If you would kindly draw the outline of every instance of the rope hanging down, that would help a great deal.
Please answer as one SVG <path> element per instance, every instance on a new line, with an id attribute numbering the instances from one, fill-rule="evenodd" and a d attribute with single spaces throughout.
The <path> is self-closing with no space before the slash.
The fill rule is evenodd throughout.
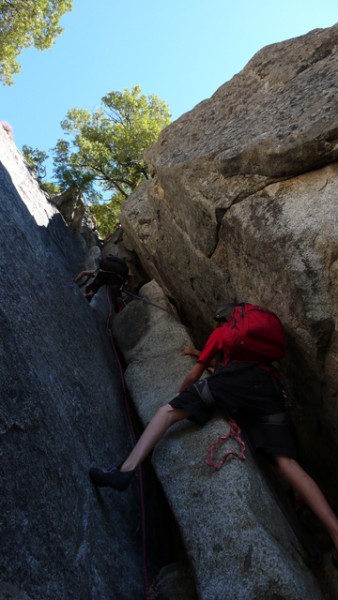
<path id="1" fill-rule="evenodd" d="M 145 600 L 150 600 L 150 590 L 147 567 L 147 549 L 146 530 L 145 509 L 144 488 L 142 467 L 141 464 L 138 468 L 138 476 L 141 520 L 141 535 L 142 557 L 142 563 L 144 584 L 145 596 Z M 123 393 L 125 408 L 130 434 L 135 445 L 136 442 L 136 437 L 132 421 L 131 413 L 127 388 L 122 366 L 118 355 L 111 329 L 109 325 L 113 311 L 113 307 L 108 288 L 107 289 L 107 299 L 109 310 L 109 314 L 107 322 L 106 331 L 111 343 L 112 348 L 117 364 L 119 372 Z"/>
<path id="2" fill-rule="evenodd" d="M 230 418 L 228 419 L 230 426 L 229 432 L 225 435 L 221 436 L 208 447 L 208 457 L 205 461 L 206 464 L 218 470 L 222 467 L 228 457 L 228 456 L 232 455 L 244 461 L 245 457 L 246 447 L 241 435 L 241 430 L 238 424 L 232 419 Z M 219 446 L 226 441 L 232 438 L 237 441 L 239 445 L 239 451 L 227 451 L 223 456 L 220 461 L 216 462 L 214 460 L 214 452 L 215 448 Z"/>
<path id="3" fill-rule="evenodd" d="M 122 292 L 126 294 L 126 295 L 130 297 L 141 301 L 144 303 L 148 304 L 161 310 L 167 313 L 172 316 L 176 316 L 170 310 L 158 304 L 153 302 L 147 298 L 138 295 L 128 291 L 122 288 Z"/>

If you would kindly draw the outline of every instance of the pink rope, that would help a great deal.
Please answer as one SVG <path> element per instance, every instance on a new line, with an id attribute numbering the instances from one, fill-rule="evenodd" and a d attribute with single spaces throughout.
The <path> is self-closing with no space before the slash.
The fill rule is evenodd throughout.
<path id="1" fill-rule="evenodd" d="M 244 461 L 246 449 L 245 444 L 241 436 L 241 430 L 237 423 L 233 419 L 229 418 L 229 422 L 230 426 L 229 432 L 225 435 L 221 436 L 208 447 L 208 457 L 205 461 L 206 464 L 218 470 L 222 467 L 227 458 L 232 455 Z M 219 446 L 230 438 L 234 439 L 238 442 L 239 446 L 239 451 L 227 451 L 223 456 L 220 461 L 216 462 L 214 460 L 214 452 L 215 448 Z"/>

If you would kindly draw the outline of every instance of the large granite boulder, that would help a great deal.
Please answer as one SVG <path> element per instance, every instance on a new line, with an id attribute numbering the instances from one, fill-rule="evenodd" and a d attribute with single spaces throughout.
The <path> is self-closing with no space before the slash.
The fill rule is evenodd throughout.
<path id="1" fill-rule="evenodd" d="M 338 352 L 337 313 L 338 173 L 337 160 L 338 122 L 336 100 L 338 77 L 338 25 L 324 30 L 315 30 L 304 36 L 266 47 L 256 54 L 243 70 L 206 100 L 174 122 L 162 132 L 157 143 L 145 154 L 154 178 L 140 186 L 124 204 L 122 221 L 130 249 L 137 253 L 145 269 L 175 301 L 183 320 L 190 324 L 196 343 L 202 344 L 213 325 L 213 313 L 220 304 L 230 301 L 247 301 L 267 306 L 279 313 L 288 334 L 289 350 L 282 369 L 293 403 L 294 422 L 300 436 L 300 441 L 338 506 L 335 457 L 338 444 Z"/>

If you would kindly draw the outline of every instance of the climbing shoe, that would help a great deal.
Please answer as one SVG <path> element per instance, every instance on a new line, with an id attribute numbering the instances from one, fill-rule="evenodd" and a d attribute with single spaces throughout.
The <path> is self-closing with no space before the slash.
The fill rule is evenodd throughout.
<path id="1" fill-rule="evenodd" d="M 96 468 L 90 468 L 89 475 L 91 480 L 93 484 L 99 487 L 110 487 L 116 490 L 123 491 L 130 485 L 132 478 L 134 474 L 134 471 L 126 471 L 124 472 L 120 471 L 118 466 L 115 466 L 108 470 L 103 470 Z"/>

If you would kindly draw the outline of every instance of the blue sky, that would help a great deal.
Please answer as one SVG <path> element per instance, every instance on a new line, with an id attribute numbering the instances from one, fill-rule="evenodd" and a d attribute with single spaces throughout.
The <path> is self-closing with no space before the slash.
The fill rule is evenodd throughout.
<path id="1" fill-rule="evenodd" d="M 7 120 L 13 127 L 15 141 L 19 149 L 26 144 L 47 152 L 63 134 L 59 124 L 69 109 L 75 106 L 95 110 L 99 106 L 101 97 L 110 91 L 123 90 L 139 84 L 145 94 L 155 94 L 168 103 L 174 120 L 214 93 L 217 88 L 242 69 L 257 51 L 266 45 L 304 34 L 315 28 L 330 27 L 338 21 L 338 0 L 188 0 L 172 0 L 164 3 L 160 0 L 74 0 L 73 11 L 65 15 L 61 21 L 64 31 L 51 49 L 43 52 L 32 49 L 25 50 L 19 58 L 22 68 L 11 87 L 2 86 L 0 92 L 0 120 Z"/>

